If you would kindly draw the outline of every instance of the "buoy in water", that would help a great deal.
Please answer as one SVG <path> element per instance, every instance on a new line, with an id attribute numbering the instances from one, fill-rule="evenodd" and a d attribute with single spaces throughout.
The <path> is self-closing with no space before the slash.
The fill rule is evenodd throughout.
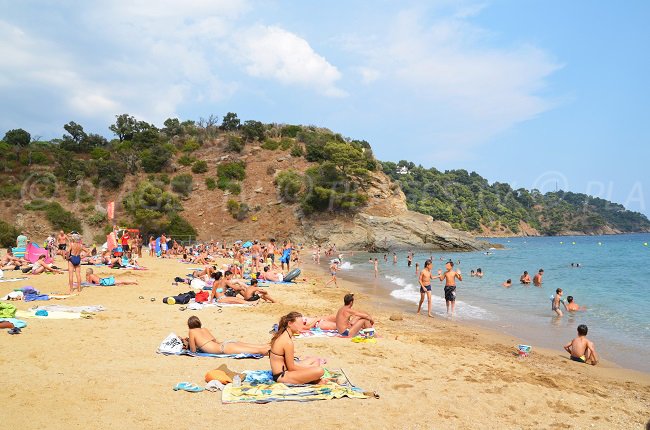
<path id="1" fill-rule="evenodd" d="M 573 243 L 572 241 L 572 245 L 575 245 L 576 244 L 575 240 Z"/>
<path id="2" fill-rule="evenodd" d="M 643 245 L 647 247 L 648 246 L 648 242 L 644 242 L 644 244 Z"/>
<path id="3" fill-rule="evenodd" d="M 558 242 L 562 245 L 564 242 L 562 241 Z"/>
<path id="4" fill-rule="evenodd" d="M 601 246 L 602 246 L 602 242 L 598 242 L 598 245 Z"/>

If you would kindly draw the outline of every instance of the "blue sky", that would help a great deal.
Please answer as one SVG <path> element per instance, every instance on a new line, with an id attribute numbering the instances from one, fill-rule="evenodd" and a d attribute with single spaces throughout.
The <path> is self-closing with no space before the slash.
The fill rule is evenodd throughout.
<path id="1" fill-rule="evenodd" d="M 650 43 L 650 2 L 560 1 L 339 1 L 319 2 L 195 0 L 122 0 L 93 2 L 0 0 L 0 98 L 0 133 L 18 126 L 46 139 L 62 135 L 62 125 L 74 119 L 88 130 L 110 136 L 107 128 L 116 114 L 127 113 L 159 125 L 168 117 L 191 119 L 234 111 L 242 118 L 270 122 L 312 124 L 327 127 L 350 137 L 370 141 L 379 159 L 396 161 L 404 159 L 443 170 L 457 168 L 476 171 L 490 180 L 545 191 L 559 187 L 616 201 L 650 215 L 650 183 L 647 172 L 650 149 L 649 109 Z"/>

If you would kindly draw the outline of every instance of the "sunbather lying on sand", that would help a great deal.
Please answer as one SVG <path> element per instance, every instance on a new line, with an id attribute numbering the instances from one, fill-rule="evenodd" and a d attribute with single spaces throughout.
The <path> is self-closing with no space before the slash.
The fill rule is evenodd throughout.
<path id="1" fill-rule="evenodd" d="M 274 282 L 282 282 L 283 280 L 283 274 L 275 271 L 271 270 L 269 266 L 265 266 L 263 269 L 263 273 L 261 273 L 259 279 Z"/>
<path id="2" fill-rule="evenodd" d="M 313 328 L 319 328 L 323 330 L 336 330 L 336 314 L 329 315 L 320 317 L 302 317 L 303 324 L 301 330 L 302 331 L 307 331 Z"/>
<path id="3" fill-rule="evenodd" d="M 99 284 L 106 285 L 136 285 L 139 283 L 136 281 L 117 281 L 114 277 L 106 278 L 101 278 L 97 275 L 95 275 L 92 268 L 88 268 L 86 271 L 86 282 L 96 285 L 101 285 Z M 101 283 L 104 279 L 103 284 Z"/>
<path id="4" fill-rule="evenodd" d="M 269 349 L 268 345 L 251 344 L 230 340 L 218 341 L 207 328 L 203 328 L 200 319 L 195 316 L 191 316 L 187 322 L 189 330 L 188 336 L 184 341 L 184 345 L 192 352 L 200 352 L 216 354 L 233 354 L 244 353 L 261 354 L 266 355 Z"/>
<path id="5" fill-rule="evenodd" d="M 271 346 L 269 350 L 270 364 L 274 381 L 283 383 L 298 384 L 319 383 L 324 373 L 323 368 L 319 365 L 321 361 L 317 358 L 295 362 L 294 357 L 294 350 L 293 335 L 299 333 L 303 325 L 302 315 L 297 312 L 291 312 L 280 319 L 278 326 L 278 330 L 274 335 L 271 341 Z"/>

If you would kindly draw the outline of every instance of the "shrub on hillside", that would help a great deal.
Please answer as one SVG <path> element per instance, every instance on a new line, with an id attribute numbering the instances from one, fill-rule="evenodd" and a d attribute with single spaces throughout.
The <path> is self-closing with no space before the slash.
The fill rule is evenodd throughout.
<path id="1" fill-rule="evenodd" d="M 208 167 L 207 162 L 203 160 L 199 160 L 194 163 L 191 169 L 193 173 L 198 174 L 204 173 L 208 171 Z"/>
<path id="2" fill-rule="evenodd" d="M 4 221 L 0 220 L 0 246 L 5 247 L 10 247 L 16 245 L 16 237 L 18 236 L 19 232 L 14 226 Z"/>
<path id="3" fill-rule="evenodd" d="M 194 164 L 195 158 L 190 156 L 186 154 L 185 154 L 180 157 L 179 156 L 178 163 L 181 164 L 183 166 L 188 166 L 192 165 L 193 162 Z"/>
<path id="4" fill-rule="evenodd" d="M 217 188 L 217 186 L 216 182 L 214 178 L 207 178 L 206 177 L 205 182 L 207 189 L 211 191 Z"/>
<path id="5" fill-rule="evenodd" d="M 272 150 L 277 150 L 280 145 L 280 142 L 273 139 L 271 139 L 267 138 L 261 146 L 263 149 Z"/>
<path id="6" fill-rule="evenodd" d="M 71 212 L 67 211 L 57 202 L 49 202 L 41 200 L 32 200 L 34 201 L 24 205 L 25 209 L 30 210 L 43 211 L 54 230 L 63 230 L 67 232 L 74 231 L 82 232 L 82 228 L 81 221 Z"/>
<path id="7" fill-rule="evenodd" d="M 188 174 L 181 174 L 183 175 L 178 175 L 171 179 L 171 187 L 173 191 L 186 196 L 192 191 L 192 175 Z"/>
<path id="8" fill-rule="evenodd" d="M 231 152 L 241 153 L 243 151 L 245 144 L 243 140 L 238 136 L 233 135 L 229 135 L 227 140 L 226 149 Z"/>
<path id="9" fill-rule="evenodd" d="M 296 171 L 290 169 L 278 173 L 274 180 L 282 199 L 288 202 L 293 202 L 297 201 L 298 195 L 302 187 L 303 179 Z"/>
<path id="10" fill-rule="evenodd" d="M 219 179 L 224 178 L 232 180 L 244 180 L 246 175 L 244 162 L 240 161 L 224 163 L 217 166 L 217 175 Z"/>

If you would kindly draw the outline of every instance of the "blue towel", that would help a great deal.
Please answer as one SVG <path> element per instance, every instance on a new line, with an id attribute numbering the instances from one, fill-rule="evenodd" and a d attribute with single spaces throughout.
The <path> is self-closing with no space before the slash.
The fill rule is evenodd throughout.
<path id="1" fill-rule="evenodd" d="M 39 295 L 39 294 L 28 293 L 24 295 L 24 301 L 28 302 L 33 301 L 47 301 L 49 300 L 49 296 L 44 294 Z"/>
<path id="2" fill-rule="evenodd" d="M 11 322 L 14 326 L 21 329 L 27 326 L 26 322 L 23 321 L 18 319 L 12 318 L 0 318 L 0 322 L 5 321 Z"/>
<path id="3" fill-rule="evenodd" d="M 198 352 L 194 353 L 188 350 L 183 350 L 177 353 L 172 353 L 160 351 L 157 352 L 164 355 L 184 355 L 194 357 L 203 357 L 222 358 L 245 359 L 249 358 L 252 359 L 259 359 L 265 356 L 261 354 L 242 353 L 238 354 L 215 354 Z"/>

